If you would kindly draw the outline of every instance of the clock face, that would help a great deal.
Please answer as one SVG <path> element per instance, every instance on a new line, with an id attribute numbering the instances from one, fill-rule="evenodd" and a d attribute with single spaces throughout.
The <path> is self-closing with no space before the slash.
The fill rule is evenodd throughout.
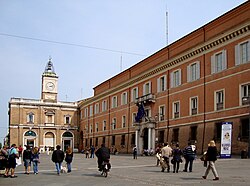
<path id="1" fill-rule="evenodd" d="M 46 89 L 50 91 L 54 90 L 55 86 L 52 82 L 48 82 L 46 85 Z"/>

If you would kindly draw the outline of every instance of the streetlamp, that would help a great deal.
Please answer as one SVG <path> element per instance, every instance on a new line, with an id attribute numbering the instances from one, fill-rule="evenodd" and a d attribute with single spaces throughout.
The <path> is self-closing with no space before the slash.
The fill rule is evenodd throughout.
<path id="1" fill-rule="evenodd" d="M 248 124 L 248 158 L 250 158 L 250 96 L 246 97 L 243 97 L 242 101 L 244 102 L 244 103 L 249 105 L 249 114 L 248 121 L 249 119 Z"/>

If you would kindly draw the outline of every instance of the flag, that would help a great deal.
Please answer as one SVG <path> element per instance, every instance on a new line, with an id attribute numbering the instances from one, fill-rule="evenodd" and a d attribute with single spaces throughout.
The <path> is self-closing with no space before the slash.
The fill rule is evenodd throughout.
<path id="1" fill-rule="evenodd" d="M 136 122 L 140 122 L 143 117 L 144 115 L 145 117 L 145 112 L 143 104 L 142 103 L 138 105 L 138 111 L 136 116 L 135 119 Z"/>

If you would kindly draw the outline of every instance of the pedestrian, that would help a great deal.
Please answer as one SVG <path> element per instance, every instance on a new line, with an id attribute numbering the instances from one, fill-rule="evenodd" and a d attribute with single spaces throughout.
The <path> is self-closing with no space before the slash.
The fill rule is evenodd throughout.
<path id="1" fill-rule="evenodd" d="M 70 173 L 71 171 L 71 165 L 73 158 L 73 152 L 71 148 L 69 146 L 66 151 L 66 155 L 65 160 L 67 164 L 67 167 L 68 171 L 66 172 Z"/>
<path id="2" fill-rule="evenodd" d="M 10 149 L 8 151 L 8 161 L 4 177 L 6 178 L 9 177 L 9 170 L 11 173 L 10 178 L 16 178 L 17 176 L 15 174 L 16 162 L 16 158 L 19 158 L 18 151 L 16 148 L 16 144 L 12 144 Z"/>
<path id="3" fill-rule="evenodd" d="M 7 146 L 5 145 L 1 148 L 0 153 L 0 170 L 5 170 L 7 164 L 8 158 Z"/>
<path id="4" fill-rule="evenodd" d="M 161 150 L 162 154 L 162 158 L 163 157 L 165 162 L 167 166 L 167 172 L 171 172 L 170 171 L 169 159 L 172 154 L 172 148 L 167 144 L 169 143 L 165 143 L 165 145 Z M 162 167 L 162 172 L 164 172 L 165 168 Z"/>
<path id="5" fill-rule="evenodd" d="M 90 148 L 86 147 L 85 152 L 86 158 L 89 158 L 89 149 Z"/>
<path id="6" fill-rule="evenodd" d="M 25 173 L 23 173 L 29 175 L 31 166 L 31 160 L 32 152 L 29 145 L 27 145 L 26 148 L 26 150 L 24 150 L 23 155 L 23 160 L 25 169 Z"/>
<path id="7" fill-rule="evenodd" d="M 179 144 L 176 144 L 175 148 L 172 150 L 173 158 L 171 161 L 173 164 L 173 173 L 176 173 L 174 172 L 178 173 L 179 169 L 179 164 L 182 163 L 182 159 L 181 156 L 183 155 L 182 151 L 179 147 Z"/>
<path id="8" fill-rule="evenodd" d="M 211 140 L 208 145 L 208 147 L 206 155 L 206 160 L 208 161 L 208 165 L 206 170 L 204 176 L 201 177 L 204 179 L 206 179 L 210 171 L 210 169 L 211 169 L 215 178 L 213 179 L 214 181 L 219 180 L 219 177 L 215 166 L 215 162 L 217 159 L 218 152 L 214 140 Z"/>
<path id="9" fill-rule="evenodd" d="M 38 174 L 38 165 L 40 162 L 39 155 L 40 155 L 38 147 L 34 147 L 32 151 L 31 159 L 33 163 L 33 168 L 34 174 Z"/>
<path id="10" fill-rule="evenodd" d="M 137 159 L 137 149 L 136 144 L 133 148 L 133 158 L 136 159 Z"/>
<path id="11" fill-rule="evenodd" d="M 161 147 L 162 149 L 161 144 L 158 144 L 158 145 L 155 150 L 156 154 L 156 157 L 157 161 L 156 166 L 159 166 L 160 160 L 159 155 L 161 152 Z"/>
<path id="12" fill-rule="evenodd" d="M 185 161 L 185 166 L 183 172 L 187 172 L 187 171 L 189 167 L 189 172 L 192 172 L 193 168 L 193 162 L 196 156 L 196 147 L 193 145 L 191 145 L 191 142 L 188 142 L 188 146 L 183 150 L 183 153 Z"/>
<path id="13" fill-rule="evenodd" d="M 94 158 L 95 148 L 92 144 L 90 150 L 91 153 L 90 158 Z"/>
<path id="14" fill-rule="evenodd" d="M 19 157 L 23 156 L 22 155 L 23 149 L 21 145 L 19 145 L 18 149 Z"/>
<path id="15" fill-rule="evenodd" d="M 64 153 L 61 149 L 61 147 L 62 146 L 58 145 L 56 146 L 56 150 L 53 151 L 52 156 L 52 160 L 55 164 L 57 172 L 57 175 L 60 175 L 61 170 L 61 166 L 64 159 Z"/>

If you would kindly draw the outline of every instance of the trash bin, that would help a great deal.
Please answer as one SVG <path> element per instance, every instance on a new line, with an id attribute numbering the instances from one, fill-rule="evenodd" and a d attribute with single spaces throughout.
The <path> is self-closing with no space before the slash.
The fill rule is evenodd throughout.
<path id="1" fill-rule="evenodd" d="M 247 151 L 245 149 L 241 151 L 241 159 L 247 159 Z"/>

